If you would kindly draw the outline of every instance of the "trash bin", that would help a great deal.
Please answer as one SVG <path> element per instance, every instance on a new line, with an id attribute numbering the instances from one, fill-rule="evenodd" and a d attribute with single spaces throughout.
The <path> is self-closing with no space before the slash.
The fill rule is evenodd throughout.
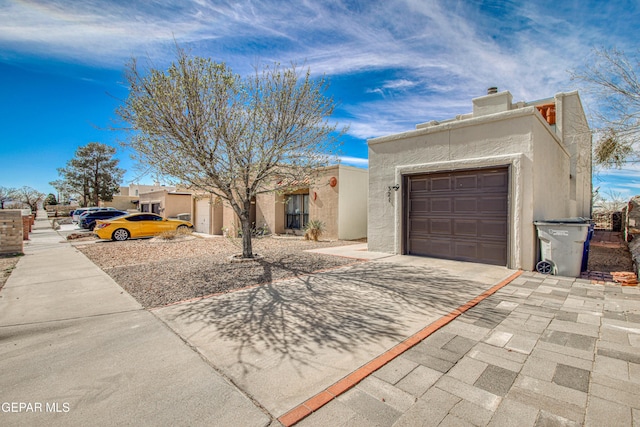
<path id="1" fill-rule="evenodd" d="M 593 222 L 589 221 L 589 226 L 588 231 L 587 238 L 584 244 L 584 247 L 581 268 L 581 272 L 584 272 L 588 270 L 588 263 L 590 247 L 590 242 L 593 238 L 595 225 Z"/>
<path id="2" fill-rule="evenodd" d="M 568 218 L 563 219 L 539 221 L 533 222 L 536 226 L 540 244 L 541 261 L 536 264 L 536 271 L 546 274 L 553 274 L 571 277 L 578 277 L 581 272 L 583 258 L 590 225 L 590 220 L 583 218 Z"/>

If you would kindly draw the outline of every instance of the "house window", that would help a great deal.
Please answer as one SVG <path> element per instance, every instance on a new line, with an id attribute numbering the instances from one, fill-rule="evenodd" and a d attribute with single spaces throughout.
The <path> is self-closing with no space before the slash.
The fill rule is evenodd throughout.
<path id="1" fill-rule="evenodd" d="M 287 229 L 303 229 L 308 222 L 309 196 L 308 194 L 296 194 L 285 196 L 287 201 L 286 203 L 285 218 L 285 224 Z"/>
<path id="2" fill-rule="evenodd" d="M 160 214 L 160 203 L 152 203 L 151 208 L 151 212 L 156 214 Z"/>
<path id="3" fill-rule="evenodd" d="M 140 211 L 143 212 L 150 212 L 150 209 L 149 204 L 141 204 L 140 207 Z"/>

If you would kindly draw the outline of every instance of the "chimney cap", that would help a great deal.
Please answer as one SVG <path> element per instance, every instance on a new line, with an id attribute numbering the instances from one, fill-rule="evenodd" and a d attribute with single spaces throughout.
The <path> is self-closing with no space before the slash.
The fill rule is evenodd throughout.
<path id="1" fill-rule="evenodd" d="M 498 88 L 494 86 L 487 88 L 487 93 L 488 95 L 492 94 L 496 94 L 498 92 Z"/>

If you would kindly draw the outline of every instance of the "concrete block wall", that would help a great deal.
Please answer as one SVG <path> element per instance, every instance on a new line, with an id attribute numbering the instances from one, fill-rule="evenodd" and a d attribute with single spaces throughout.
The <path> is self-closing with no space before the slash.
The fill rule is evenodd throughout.
<path id="1" fill-rule="evenodd" d="M 23 229 L 24 231 L 23 219 L 21 210 L 0 210 L 0 254 L 23 253 Z"/>

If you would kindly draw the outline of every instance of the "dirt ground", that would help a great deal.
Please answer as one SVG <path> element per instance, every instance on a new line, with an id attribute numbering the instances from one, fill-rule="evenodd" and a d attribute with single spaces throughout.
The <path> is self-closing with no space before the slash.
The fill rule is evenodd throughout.
<path id="1" fill-rule="evenodd" d="M 0 288 L 1 290 L 8 278 L 15 267 L 20 258 L 19 256 L 0 256 Z"/>
<path id="2" fill-rule="evenodd" d="M 633 265 L 631 255 L 627 247 L 614 248 L 595 246 L 591 246 L 589 251 L 588 270 L 593 271 L 607 272 L 622 271 L 633 271 Z"/>

